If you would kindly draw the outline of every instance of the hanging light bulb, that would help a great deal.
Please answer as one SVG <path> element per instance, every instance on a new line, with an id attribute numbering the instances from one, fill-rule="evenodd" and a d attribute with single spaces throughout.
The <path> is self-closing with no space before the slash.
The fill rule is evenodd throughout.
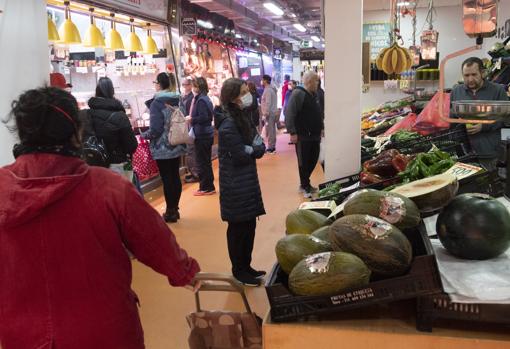
<path id="1" fill-rule="evenodd" d="M 94 10 L 95 9 L 91 8 L 89 9 L 90 13 L 90 25 L 87 31 L 84 42 L 84 46 L 93 47 L 105 47 L 105 41 L 101 31 L 100 30 L 95 24 L 93 14 Z"/>
<path id="2" fill-rule="evenodd" d="M 151 34 L 151 30 L 150 28 L 151 24 L 149 23 L 147 23 L 147 36 L 145 50 L 143 53 L 148 54 L 158 54 L 159 52 L 159 50 L 154 39 L 153 38 Z"/>
<path id="3" fill-rule="evenodd" d="M 134 20 L 132 17 L 130 20 L 131 24 L 130 25 L 130 33 L 128 36 L 127 41 L 127 45 L 126 50 L 132 52 L 142 52 L 143 48 L 141 42 L 139 38 L 136 34 L 135 32 L 134 23 L 133 25 Z"/>
<path id="4" fill-rule="evenodd" d="M 76 25 L 72 22 L 70 14 L 70 1 L 64 1 L 65 9 L 65 21 L 60 27 L 58 32 L 60 37 L 59 43 L 68 44 L 81 44 L 81 37 Z"/>
<path id="5" fill-rule="evenodd" d="M 114 19 L 115 15 L 114 13 L 110 13 L 111 18 L 111 29 L 108 34 L 106 41 L 106 48 L 112 50 L 116 51 L 119 50 L 124 50 L 124 44 L 122 38 L 120 34 L 116 29 L 116 25 Z"/>
<path id="6" fill-rule="evenodd" d="M 60 37 L 57 30 L 55 23 L 53 22 L 49 16 L 48 17 L 48 41 L 53 42 L 55 42 L 60 41 Z"/>

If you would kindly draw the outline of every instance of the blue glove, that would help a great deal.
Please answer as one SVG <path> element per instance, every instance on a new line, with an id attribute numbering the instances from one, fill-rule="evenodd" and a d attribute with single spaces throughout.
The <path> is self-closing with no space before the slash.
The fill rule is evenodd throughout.
<path id="1" fill-rule="evenodd" d="M 254 150 L 255 149 L 251 146 L 245 145 L 244 148 L 245 153 L 249 154 L 249 155 L 253 154 Z"/>
<path id="2" fill-rule="evenodd" d="M 256 146 L 253 146 L 253 152 L 252 156 L 257 159 L 263 158 L 262 157 L 265 153 L 266 147 L 264 143 L 261 144 Z"/>

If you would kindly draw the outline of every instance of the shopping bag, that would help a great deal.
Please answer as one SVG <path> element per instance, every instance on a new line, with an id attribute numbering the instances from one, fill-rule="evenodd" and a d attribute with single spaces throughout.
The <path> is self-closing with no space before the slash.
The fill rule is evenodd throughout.
<path id="1" fill-rule="evenodd" d="M 384 136 L 390 136 L 396 132 L 400 130 L 411 130 L 416 122 L 418 116 L 414 113 L 409 113 L 406 117 L 394 125 L 384 133 Z"/>
<path id="2" fill-rule="evenodd" d="M 168 134 L 168 138 L 170 145 L 175 146 L 182 144 L 190 144 L 190 139 L 188 127 L 185 117 L 180 108 L 167 105 L 166 108 L 167 108 L 165 112 L 170 113 L 170 125 Z"/>
<path id="3" fill-rule="evenodd" d="M 420 132 L 422 134 L 428 134 L 440 131 L 442 129 L 446 129 L 450 127 L 450 123 L 441 119 L 439 115 L 439 106 L 440 94 L 441 93 L 437 92 L 423 110 L 418 116 L 414 125 L 413 130 Z M 449 117 L 450 109 L 450 93 L 443 93 L 443 115 L 446 119 Z"/>
<path id="4" fill-rule="evenodd" d="M 151 177 L 159 173 L 157 165 L 150 152 L 150 146 L 149 141 L 144 139 L 139 136 L 136 136 L 139 144 L 133 156 L 133 168 L 141 180 Z"/>

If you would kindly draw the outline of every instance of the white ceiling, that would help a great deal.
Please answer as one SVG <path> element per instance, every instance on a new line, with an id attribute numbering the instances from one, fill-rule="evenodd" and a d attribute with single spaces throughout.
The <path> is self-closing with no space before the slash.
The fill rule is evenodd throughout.
<path id="1" fill-rule="evenodd" d="M 380 10 L 390 10 L 390 0 L 363 0 L 363 7 L 365 11 Z M 446 6 L 454 6 L 462 4 L 462 0 L 434 0 L 433 3 L 435 7 Z M 428 7 L 429 4 L 429 0 L 418 0 L 418 7 Z"/>

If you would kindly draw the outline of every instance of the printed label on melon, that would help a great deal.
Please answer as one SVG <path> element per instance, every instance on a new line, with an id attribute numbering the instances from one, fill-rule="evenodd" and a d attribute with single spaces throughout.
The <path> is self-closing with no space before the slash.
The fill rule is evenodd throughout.
<path id="1" fill-rule="evenodd" d="M 384 221 L 379 219 L 375 219 L 370 217 L 367 221 L 367 224 L 364 225 L 361 233 L 362 233 L 363 237 L 375 240 L 379 240 L 384 239 L 391 234 L 392 226 L 388 223 Z"/>
<path id="2" fill-rule="evenodd" d="M 400 199 L 402 198 L 389 196 L 381 198 L 380 212 L 379 217 L 389 223 L 394 224 L 400 222 L 406 214 L 406 209 L 404 200 Z"/>
<path id="3" fill-rule="evenodd" d="M 310 256 L 306 258 L 305 262 L 307 267 L 310 271 L 312 273 L 324 273 L 328 272 L 329 268 L 329 262 L 331 257 L 331 253 L 329 252 L 325 252 L 323 253 L 315 254 Z"/>

